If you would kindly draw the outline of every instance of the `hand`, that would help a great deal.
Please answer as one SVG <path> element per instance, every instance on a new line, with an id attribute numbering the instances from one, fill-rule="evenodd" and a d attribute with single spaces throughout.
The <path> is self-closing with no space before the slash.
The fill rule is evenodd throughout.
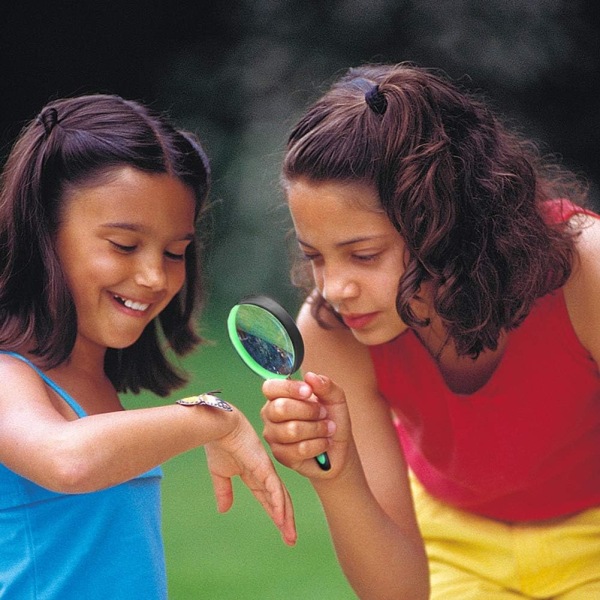
<path id="1" fill-rule="evenodd" d="M 229 511 L 233 503 L 233 491 L 231 478 L 238 475 L 258 500 L 280 531 L 286 544 L 294 545 L 297 538 L 292 503 L 288 491 L 276 472 L 273 464 L 254 429 L 245 416 L 238 412 L 240 417 L 238 427 L 228 435 L 205 445 L 208 467 L 212 479 L 219 513 Z"/>
<path id="2" fill-rule="evenodd" d="M 270 445 L 276 459 L 283 464 L 310 478 L 334 478 L 345 468 L 348 458 L 349 442 L 351 438 L 350 420 L 343 390 L 327 377 L 308 372 L 303 381 L 273 379 L 265 381 L 262 391 L 268 400 L 261 412 L 264 425 L 264 438 Z M 331 471 L 324 471 L 319 468 L 314 458 L 323 452 L 327 452 L 332 465 Z"/>

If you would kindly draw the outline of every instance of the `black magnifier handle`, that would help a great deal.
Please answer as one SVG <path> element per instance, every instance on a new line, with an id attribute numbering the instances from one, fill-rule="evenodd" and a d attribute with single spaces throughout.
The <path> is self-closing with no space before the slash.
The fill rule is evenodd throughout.
<path id="1" fill-rule="evenodd" d="M 331 469 L 331 464 L 329 460 L 328 454 L 325 452 L 315 457 L 315 462 L 316 460 L 317 464 L 321 469 L 322 470 L 327 471 Z"/>

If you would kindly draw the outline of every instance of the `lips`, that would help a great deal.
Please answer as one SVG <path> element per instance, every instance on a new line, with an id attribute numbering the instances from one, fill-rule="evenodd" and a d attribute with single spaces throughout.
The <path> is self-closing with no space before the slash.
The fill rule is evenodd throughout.
<path id="1" fill-rule="evenodd" d="M 343 322 L 351 329 L 357 330 L 366 327 L 377 315 L 376 311 L 371 313 L 359 314 L 353 314 L 341 315 Z"/>

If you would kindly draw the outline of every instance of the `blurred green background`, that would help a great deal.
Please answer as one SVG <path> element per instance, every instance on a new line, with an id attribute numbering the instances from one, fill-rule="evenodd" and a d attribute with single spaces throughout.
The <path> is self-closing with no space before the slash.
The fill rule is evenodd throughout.
<path id="1" fill-rule="evenodd" d="M 218 388 L 246 413 L 260 432 L 261 381 L 240 362 L 226 339 L 225 322 L 228 310 L 243 294 L 266 293 L 275 296 L 294 314 L 301 298 L 289 283 L 290 223 L 279 188 L 278 171 L 287 132 L 304 107 L 346 68 L 367 61 L 383 62 L 412 61 L 423 66 L 439 68 L 468 87 L 480 91 L 523 132 L 539 140 L 545 152 L 557 153 L 568 166 L 590 178 L 593 204 L 598 207 L 600 128 L 600 41 L 596 0 L 246 0 L 181 2 L 164 0 L 24 0 L 2 3 L 0 38 L 0 158 L 4 157 L 20 128 L 51 98 L 90 92 L 116 93 L 148 103 L 199 135 L 211 157 L 214 177 L 211 212 L 202 229 L 209 242 L 206 258 L 207 306 L 200 323 L 205 336 L 213 341 L 184 362 L 192 381 L 178 396 Z M 236 485 L 236 502 L 230 514 L 217 515 L 202 449 L 174 459 L 164 466 L 164 532 L 172 600 L 218 599 L 350 599 L 354 596 L 338 570 L 320 507 L 306 481 L 292 473 L 280 470 L 294 497 L 300 537 L 296 548 L 289 549 L 244 486 Z M 125 399 L 128 406 L 140 406 L 164 401 L 146 395 Z"/>
<path id="2" fill-rule="evenodd" d="M 309 600 L 320 599 L 343 600 L 355 597 L 337 565 L 322 510 L 310 485 L 301 477 L 280 467 L 279 471 L 293 498 L 299 538 L 294 548 L 285 545 L 275 527 L 246 487 L 238 480 L 234 481 L 235 504 L 227 514 L 217 514 L 212 485 L 208 473 L 203 449 L 198 449 L 173 459 L 163 466 L 163 526 L 171 600 L 213 599 L 250 600 Z M 235 403 L 249 418 L 260 433 L 261 427 L 259 412 L 264 400 L 260 390 L 262 380 L 243 364 L 228 341 L 226 329 L 227 311 L 224 306 L 210 308 L 203 321 L 202 331 L 211 342 L 181 364 L 193 375 L 190 382 L 177 396 L 197 394 L 202 391 L 221 389 L 221 396 Z M 125 397 L 125 405 L 131 408 L 164 401 L 147 395 Z"/>

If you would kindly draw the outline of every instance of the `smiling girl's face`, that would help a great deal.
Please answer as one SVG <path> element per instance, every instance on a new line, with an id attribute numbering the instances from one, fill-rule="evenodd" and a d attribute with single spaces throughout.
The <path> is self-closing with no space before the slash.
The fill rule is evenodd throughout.
<path id="1" fill-rule="evenodd" d="M 77 312 L 79 346 L 94 347 L 103 352 L 107 347 L 124 348 L 135 342 L 149 322 L 161 312 L 183 286 L 185 279 L 185 253 L 194 236 L 195 202 L 193 192 L 178 179 L 166 174 L 150 174 L 128 167 L 121 167 L 93 185 L 80 187 L 67 193 L 56 238 L 57 251 Z"/>
<path id="2" fill-rule="evenodd" d="M 315 283 L 320 292 L 339 314 L 358 340 L 367 345 L 381 344 L 395 338 L 407 328 L 397 313 L 396 303 L 399 281 L 404 271 L 405 246 L 401 236 L 381 209 L 376 190 L 371 186 L 360 183 L 345 183 L 334 181 L 319 182 L 303 178 L 288 182 L 286 189 L 289 205 L 300 249 L 311 265 Z"/>

